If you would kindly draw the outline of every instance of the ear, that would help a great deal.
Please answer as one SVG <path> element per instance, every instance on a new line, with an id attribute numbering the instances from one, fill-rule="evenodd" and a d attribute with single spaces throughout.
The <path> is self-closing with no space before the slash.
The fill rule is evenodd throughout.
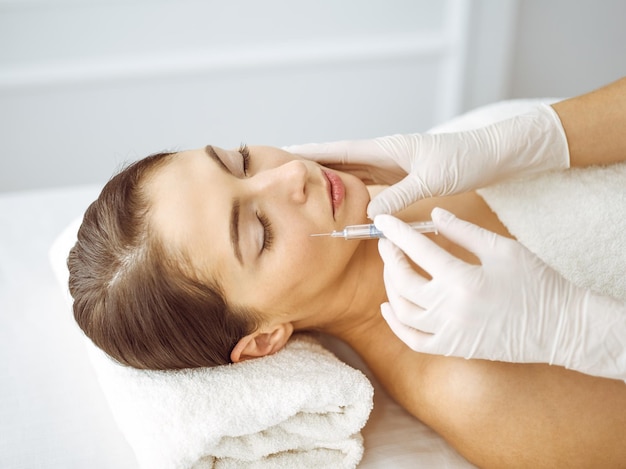
<path id="1" fill-rule="evenodd" d="M 249 359 L 270 355 L 280 350 L 287 342 L 293 332 L 293 325 L 289 322 L 265 327 L 246 336 L 239 340 L 232 351 L 230 356 L 233 363 L 237 363 Z"/>

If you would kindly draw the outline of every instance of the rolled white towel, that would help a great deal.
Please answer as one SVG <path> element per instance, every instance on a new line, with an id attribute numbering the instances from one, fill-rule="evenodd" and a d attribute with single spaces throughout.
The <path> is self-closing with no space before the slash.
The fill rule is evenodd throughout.
<path id="1" fill-rule="evenodd" d="M 220 367 L 170 371 L 147 371 L 121 366 L 92 346 L 90 354 L 102 388 L 119 426 L 133 449 L 142 468 L 231 468 L 356 467 L 362 456 L 363 444 L 360 431 L 366 422 L 372 407 L 373 391 L 371 384 L 361 372 L 348 366 L 310 337 L 301 335 L 291 340 L 283 350 L 271 356 Z"/>
<path id="2" fill-rule="evenodd" d="M 120 429 L 133 449 L 141 468 L 149 469 L 202 468 L 285 468 L 304 467 L 327 468 L 355 468 L 363 456 L 363 442 L 360 432 L 369 417 L 373 403 L 373 387 L 363 373 L 345 364 L 309 335 L 297 334 L 288 343 L 284 349 L 271 356 L 225 366 L 174 371 L 145 371 L 119 365 L 85 338 L 86 346 L 103 391 Z M 51 248 L 50 257 L 54 270 L 66 293 L 68 276 L 65 260 L 70 248 L 75 242 L 79 222 L 74 222 L 59 237 Z"/>

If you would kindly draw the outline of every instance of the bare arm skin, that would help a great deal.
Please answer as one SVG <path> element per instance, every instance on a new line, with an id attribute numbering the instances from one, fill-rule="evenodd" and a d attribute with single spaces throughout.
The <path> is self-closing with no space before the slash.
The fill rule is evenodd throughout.
<path id="1" fill-rule="evenodd" d="M 472 463 L 484 468 L 624 467 L 626 459 L 626 386 L 624 382 L 588 376 L 559 367 L 539 364 L 515 364 L 420 354 L 412 351 L 397 338 L 383 322 L 351 344 L 365 360 L 392 396 L 408 411 L 438 432 Z M 511 236 L 478 194 L 469 193 L 450 197 L 421 201 L 414 219 L 429 213 L 433 205 L 441 206 L 466 219 L 506 236 Z M 444 248 L 470 262 L 473 256 L 456 246 L 434 237 Z"/>
<path id="2" fill-rule="evenodd" d="M 616 163 L 626 160 L 626 77 L 590 93 L 556 103 L 552 106 L 559 116 L 567 137 L 570 154 L 570 167 L 580 167 Z"/>
<path id="3" fill-rule="evenodd" d="M 393 337 L 384 337 L 379 335 L 381 347 L 370 341 L 368 350 L 361 350 L 366 361 L 394 399 L 412 414 L 435 430 L 469 461 L 483 468 L 523 468 L 588 467 L 621 468 L 626 458 L 624 439 L 626 431 L 626 387 L 623 382 L 592 377 L 549 365 L 516 364 L 425 355 L 408 350 Z M 375 358 L 373 350 L 379 350 Z"/>

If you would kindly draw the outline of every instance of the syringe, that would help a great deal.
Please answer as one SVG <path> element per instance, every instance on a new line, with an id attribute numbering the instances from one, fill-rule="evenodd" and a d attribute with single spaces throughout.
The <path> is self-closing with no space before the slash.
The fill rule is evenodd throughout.
<path id="1" fill-rule="evenodd" d="M 384 238 L 382 231 L 378 230 L 374 224 L 364 224 L 360 225 L 351 225 L 347 226 L 341 231 L 336 230 L 330 233 L 311 234 L 310 236 L 327 236 L 339 238 L 342 237 L 347 240 L 356 239 L 375 239 Z M 435 225 L 432 221 L 424 221 L 420 222 L 412 222 L 407 224 L 414 230 L 421 233 L 437 232 Z"/>

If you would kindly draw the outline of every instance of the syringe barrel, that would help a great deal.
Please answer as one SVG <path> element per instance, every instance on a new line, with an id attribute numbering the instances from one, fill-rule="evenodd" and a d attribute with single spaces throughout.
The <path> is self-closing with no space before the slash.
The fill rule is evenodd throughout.
<path id="1" fill-rule="evenodd" d="M 381 231 L 377 229 L 374 224 L 364 224 L 360 225 L 350 225 L 345 227 L 342 233 L 346 240 L 353 239 L 366 239 L 379 238 L 383 236 Z"/>
<path id="2" fill-rule="evenodd" d="M 360 225 L 352 225 L 346 226 L 342 232 L 336 232 L 342 235 L 346 240 L 353 239 L 369 239 L 384 238 L 382 231 L 378 230 L 374 224 L 364 224 Z M 432 221 L 423 221 L 419 222 L 411 222 L 407 224 L 414 230 L 421 233 L 436 232 L 436 227 Z"/>

